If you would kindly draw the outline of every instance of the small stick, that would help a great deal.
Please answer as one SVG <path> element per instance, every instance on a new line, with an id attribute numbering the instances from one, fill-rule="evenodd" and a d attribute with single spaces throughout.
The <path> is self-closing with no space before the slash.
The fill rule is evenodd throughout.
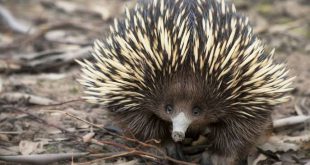
<path id="1" fill-rule="evenodd" d="M 119 135 L 106 130 L 107 131 L 111 134 L 124 139 L 128 141 L 134 142 L 145 147 L 153 148 L 163 155 L 163 157 L 162 157 L 145 152 L 141 151 L 138 151 L 133 148 L 127 147 L 113 142 L 101 141 L 102 143 L 106 144 L 120 147 L 130 151 L 132 150 L 136 151 L 131 153 L 132 154 L 137 154 L 141 156 L 144 155 L 148 156 L 146 158 L 150 157 L 149 156 L 154 158 L 168 160 L 174 162 L 178 164 L 190 165 L 194 165 L 196 163 L 191 163 L 177 160 L 166 155 L 161 149 L 156 146 L 142 142 L 136 139 L 134 139 L 124 136 Z M 86 121 L 85 123 L 95 127 L 97 128 L 104 129 L 96 125 L 92 123 Z M 75 119 L 79 120 L 84 122 L 85 120 L 79 118 L 71 114 L 70 117 L 74 116 Z M 92 139 L 92 142 L 102 145 L 99 141 Z M 65 112 L 65 114 L 70 114 L 66 112 Z"/>
<path id="2" fill-rule="evenodd" d="M 72 158 L 81 157 L 88 155 L 88 153 L 61 153 L 59 154 L 45 154 L 27 155 L 8 156 L 0 156 L 0 160 L 8 161 L 13 162 L 23 163 L 38 164 L 46 164 L 58 161 L 72 159 Z"/>
<path id="3" fill-rule="evenodd" d="M 302 123 L 307 122 L 305 121 L 310 120 L 310 116 L 306 116 L 302 115 L 303 116 L 296 116 L 280 119 L 273 121 L 273 127 L 276 128 L 282 127 L 289 126 Z"/>
<path id="4" fill-rule="evenodd" d="M 100 158 L 105 157 L 109 157 L 114 155 L 118 155 L 124 153 L 128 153 L 126 152 L 111 152 L 109 153 L 103 153 L 93 154 L 89 154 L 88 157 Z"/>
<path id="5" fill-rule="evenodd" d="M 81 165 L 87 165 L 95 163 L 102 160 L 106 160 L 115 158 L 125 156 L 131 155 L 133 152 L 134 151 L 130 151 L 128 152 L 119 152 L 121 153 L 111 155 L 109 154 L 110 156 L 105 157 L 98 159 L 97 159 L 90 161 L 82 163 L 76 163 L 74 164 Z"/>
<path id="6" fill-rule="evenodd" d="M 83 101 L 86 99 L 80 98 L 76 98 L 78 99 L 74 99 L 62 102 L 58 103 L 51 104 L 45 105 L 37 105 L 37 107 L 50 107 L 59 106 L 71 103 L 76 102 Z"/>
<path id="7" fill-rule="evenodd" d="M 133 139 L 110 132 L 108 133 L 110 133 L 124 139 L 125 140 L 132 141 L 144 146 L 147 147 L 158 149 L 158 151 L 164 156 L 159 156 L 154 154 L 138 150 L 134 148 L 129 147 L 122 144 L 116 143 L 112 141 L 99 141 L 95 139 L 91 139 L 91 143 L 99 145 L 102 146 L 106 145 L 110 145 L 124 149 L 134 155 L 150 159 L 154 161 L 157 161 L 153 159 L 166 160 L 168 160 L 175 163 L 185 165 L 195 165 L 195 163 L 186 162 L 178 160 L 175 159 L 170 157 L 160 149 L 156 146 L 149 144 L 147 144 L 136 139 Z M 50 123 L 46 121 L 31 113 L 13 106 L 3 106 L 1 107 L 19 111 L 28 115 L 32 117 L 41 123 L 43 123 L 49 126 L 51 126 L 60 130 L 65 133 L 67 133 L 77 138 L 82 139 L 84 138 L 80 136 L 72 133 L 63 128 Z M 102 129 L 94 124 L 91 124 L 95 127 Z"/>
<path id="8" fill-rule="evenodd" d="M 2 19 L 9 28 L 14 31 L 20 33 L 25 34 L 32 33 L 36 30 L 32 29 L 31 30 L 31 26 L 26 26 L 28 25 L 24 24 L 16 19 L 9 10 L 4 7 L 5 6 L 0 5 L 0 19 Z"/>
<path id="9" fill-rule="evenodd" d="M 22 134 L 24 132 L 22 131 L 4 131 L 0 132 L 0 134 Z"/>
<path id="10" fill-rule="evenodd" d="M 96 125 L 85 120 L 77 117 L 72 114 L 68 112 L 58 111 L 64 113 L 69 116 L 73 118 L 81 121 L 91 126 L 102 129 L 100 126 Z"/>
<path id="11" fill-rule="evenodd" d="M 0 98 L 8 101 L 9 102 L 18 102 L 18 101 L 23 99 L 27 99 L 27 102 L 31 104 L 43 105 L 47 105 L 55 103 L 55 101 L 51 100 L 51 99 L 39 96 L 27 94 L 25 93 L 11 92 L 13 93 L 5 93 L 1 95 L 0 94 Z"/>

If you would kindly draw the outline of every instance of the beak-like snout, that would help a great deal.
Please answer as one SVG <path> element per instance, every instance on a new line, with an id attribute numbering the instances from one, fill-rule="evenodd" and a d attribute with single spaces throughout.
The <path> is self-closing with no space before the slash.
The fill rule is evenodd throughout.
<path id="1" fill-rule="evenodd" d="M 191 120 L 188 119 L 182 111 L 181 113 L 180 113 L 176 116 L 173 118 L 172 119 L 173 126 L 172 137 L 175 142 L 178 142 L 184 140 L 186 131 L 188 127 L 191 123 Z"/>

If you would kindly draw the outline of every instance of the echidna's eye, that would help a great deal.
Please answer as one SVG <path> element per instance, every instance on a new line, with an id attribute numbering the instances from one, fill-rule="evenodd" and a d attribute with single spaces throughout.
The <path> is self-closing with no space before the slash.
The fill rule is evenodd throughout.
<path id="1" fill-rule="evenodd" d="M 196 116 L 200 115 L 202 111 L 201 108 L 197 107 L 194 107 L 192 111 L 192 113 L 195 117 Z"/>
<path id="2" fill-rule="evenodd" d="M 172 114 L 173 108 L 172 106 L 168 104 L 169 105 L 166 105 L 165 109 L 166 113 L 170 114 L 171 112 Z"/>

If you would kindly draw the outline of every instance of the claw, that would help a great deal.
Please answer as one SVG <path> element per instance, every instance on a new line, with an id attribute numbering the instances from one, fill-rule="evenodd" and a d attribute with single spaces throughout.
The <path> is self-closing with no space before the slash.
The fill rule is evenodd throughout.
<path id="1" fill-rule="evenodd" d="M 186 159 L 183 153 L 181 144 L 173 142 L 174 141 L 168 141 L 170 142 L 166 142 L 164 145 L 164 147 L 166 150 L 167 155 L 173 158 L 178 160 L 182 160 L 185 161 Z"/>

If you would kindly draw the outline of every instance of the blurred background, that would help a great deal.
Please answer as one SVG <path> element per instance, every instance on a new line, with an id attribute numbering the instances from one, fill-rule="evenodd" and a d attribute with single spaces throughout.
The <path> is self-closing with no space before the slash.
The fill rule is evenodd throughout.
<path id="1" fill-rule="evenodd" d="M 78 98 L 82 95 L 81 88 L 76 81 L 80 71 L 74 59 L 88 58 L 93 41 L 98 38 L 104 39 L 114 18 L 121 17 L 125 7 L 132 8 L 135 4 L 136 0 L 13 0 L 0 0 L 0 155 L 20 155 L 58 153 L 80 153 L 84 152 L 99 153 L 111 152 L 116 149 L 97 147 L 99 145 L 84 143 L 68 134 L 72 133 L 82 136 L 91 132 L 91 127 L 86 123 L 69 116 L 70 114 L 101 126 L 107 122 L 105 113 L 99 106 L 86 104 Z M 287 63 L 291 70 L 289 74 L 296 77 L 291 101 L 276 108 L 273 114 L 273 119 L 278 121 L 283 118 L 288 119 L 289 124 L 277 125 L 275 129 L 270 142 L 261 147 L 267 153 L 259 154 L 255 157 L 256 162 L 263 164 L 310 164 L 310 37 L 310 0 L 230 0 L 242 14 L 248 16 L 255 32 L 266 45 L 266 51 L 276 48 L 275 59 Z M 115 163 L 136 164 L 136 158 L 117 158 Z M 114 139 L 111 135 L 102 134 L 95 137 L 105 139 Z M 82 157 L 75 162 L 86 162 L 93 159 Z M 289 121 L 296 120 L 289 117 L 296 117 L 297 122 L 292 124 Z M 61 162 L 65 164 L 72 161 L 70 160 Z M 96 162 L 106 163 L 105 159 Z"/>

